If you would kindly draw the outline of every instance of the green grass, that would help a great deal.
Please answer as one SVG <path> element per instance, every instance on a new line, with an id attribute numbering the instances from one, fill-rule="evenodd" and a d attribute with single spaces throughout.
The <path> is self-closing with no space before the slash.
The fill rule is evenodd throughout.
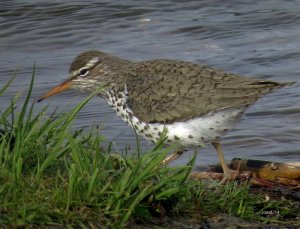
<path id="1" fill-rule="evenodd" d="M 286 201 L 265 201 L 262 195 L 251 195 L 248 184 L 238 184 L 234 182 L 224 186 L 216 184 L 209 186 L 200 182 L 187 179 L 195 160 L 195 155 L 188 164 L 180 167 L 170 167 L 162 166 L 161 162 L 171 149 L 163 147 L 163 138 L 151 151 L 125 156 L 121 156 L 101 147 L 104 139 L 96 128 L 91 127 L 90 133 L 85 133 L 81 130 L 71 131 L 72 123 L 78 112 L 92 97 L 95 93 L 85 99 L 69 112 L 62 114 L 45 115 L 46 107 L 36 115 L 34 102 L 30 103 L 31 92 L 34 84 L 34 70 L 32 80 L 25 100 L 22 106 L 18 108 L 16 104 L 17 98 L 12 98 L 10 107 L 0 111 L 0 178 L 0 226 L 18 227 L 37 226 L 86 227 L 93 225 L 103 225 L 115 228 L 121 228 L 135 221 L 147 222 L 152 218 L 172 214 L 179 215 L 200 210 L 204 214 L 209 214 L 215 212 L 224 212 L 247 219 L 266 220 L 281 220 L 277 218 L 269 219 L 261 217 L 259 213 L 263 209 L 274 209 L 284 213 L 280 217 L 284 217 L 291 212 Z M 13 79 L 0 89 L 0 97 L 10 85 Z"/>

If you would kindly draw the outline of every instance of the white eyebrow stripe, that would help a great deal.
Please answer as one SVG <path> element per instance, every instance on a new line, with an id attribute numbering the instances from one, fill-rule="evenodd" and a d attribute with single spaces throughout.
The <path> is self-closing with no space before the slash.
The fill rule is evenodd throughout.
<path id="1" fill-rule="evenodd" d="M 80 74 L 80 70 L 84 68 L 85 68 L 89 69 L 93 67 L 99 62 L 100 58 L 101 57 L 95 57 L 88 62 L 87 63 L 86 65 L 78 70 L 73 71 L 72 75 L 71 73 L 71 77 L 72 77 L 76 76 Z"/>
<path id="2" fill-rule="evenodd" d="M 89 61 L 84 67 L 88 68 L 88 69 L 93 67 L 97 64 L 95 63 L 98 63 L 100 59 L 99 57 L 95 57 Z"/>

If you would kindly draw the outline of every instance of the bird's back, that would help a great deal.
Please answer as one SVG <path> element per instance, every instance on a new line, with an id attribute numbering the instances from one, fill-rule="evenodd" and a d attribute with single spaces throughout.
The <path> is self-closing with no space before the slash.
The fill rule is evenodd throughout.
<path id="1" fill-rule="evenodd" d="M 265 80 L 255 79 L 244 77 L 218 70 L 209 67 L 188 62 L 169 60 L 154 60 L 152 61 L 138 62 L 133 64 L 128 67 L 129 70 L 126 84 L 128 92 L 128 105 L 137 117 L 142 120 L 149 123 L 169 123 L 189 120 L 222 109 L 232 107 L 248 106 L 264 95 L 275 89 L 292 83 L 279 83 Z"/>

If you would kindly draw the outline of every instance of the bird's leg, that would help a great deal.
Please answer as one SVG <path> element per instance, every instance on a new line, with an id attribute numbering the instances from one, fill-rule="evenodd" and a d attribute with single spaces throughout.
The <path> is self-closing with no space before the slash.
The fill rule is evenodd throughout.
<path id="1" fill-rule="evenodd" d="M 180 157 L 183 153 L 183 151 L 178 151 L 180 150 L 173 152 L 172 154 L 168 156 L 163 160 L 162 164 L 165 165 L 174 160 Z"/>
<path id="2" fill-rule="evenodd" d="M 231 180 L 232 178 L 231 173 L 226 163 L 222 149 L 221 144 L 218 142 L 212 142 L 212 144 L 216 150 L 218 155 L 219 160 L 221 164 L 223 170 L 224 176 L 221 182 L 220 183 L 222 184 L 226 182 L 227 180 Z"/>

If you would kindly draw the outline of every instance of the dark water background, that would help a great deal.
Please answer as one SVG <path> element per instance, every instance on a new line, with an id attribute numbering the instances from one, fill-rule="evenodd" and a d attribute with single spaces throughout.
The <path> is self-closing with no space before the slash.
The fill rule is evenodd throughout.
<path id="1" fill-rule="evenodd" d="M 13 96 L 22 91 L 21 101 L 26 94 L 30 80 L 33 64 L 36 63 L 36 81 L 32 98 L 36 98 L 67 77 L 68 68 L 74 57 L 81 52 L 92 49 L 100 50 L 136 61 L 163 58 L 177 59 L 205 64 L 243 75 L 278 81 L 300 81 L 300 1 L 269 0 L 263 1 L 219 1 L 215 0 L 199 1 L 136 1 L 132 0 L 118 1 L 82 1 L 0 0 L 0 85 L 4 85 L 17 69 L 17 78 L 6 94 L 0 98 L 0 110 L 6 108 Z M 295 86 L 279 90 L 263 98 L 248 110 L 242 122 L 224 138 L 223 143 L 226 158 L 243 157 L 279 161 L 300 161 L 300 90 L 298 82 Z M 121 151 L 128 144 L 135 149 L 135 138 L 132 131 L 117 117 L 104 101 L 94 97 L 80 113 L 75 124 L 75 129 L 84 126 L 88 127 L 95 123 L 102 126 L 102 134 L 106 136 L 107 141 L 113 141 L 116 148 Z M 69 91 L 48 99 L 45 103 L 37 104 L 36 108 L 40 109 L 49 103 L 49 113 L 56 108 L 61 112 L 72 108 L 86 96 L 73 91 Z M 197 160 L 202 164 L 217 162 L 217 155 L 209 145 L 206 149 L 201 150 Z M 185 162 L 192 154 L 187 153 L 174 164 Z M 141 141 L 144 148 L 151 146 L 147 142 Z"/>

